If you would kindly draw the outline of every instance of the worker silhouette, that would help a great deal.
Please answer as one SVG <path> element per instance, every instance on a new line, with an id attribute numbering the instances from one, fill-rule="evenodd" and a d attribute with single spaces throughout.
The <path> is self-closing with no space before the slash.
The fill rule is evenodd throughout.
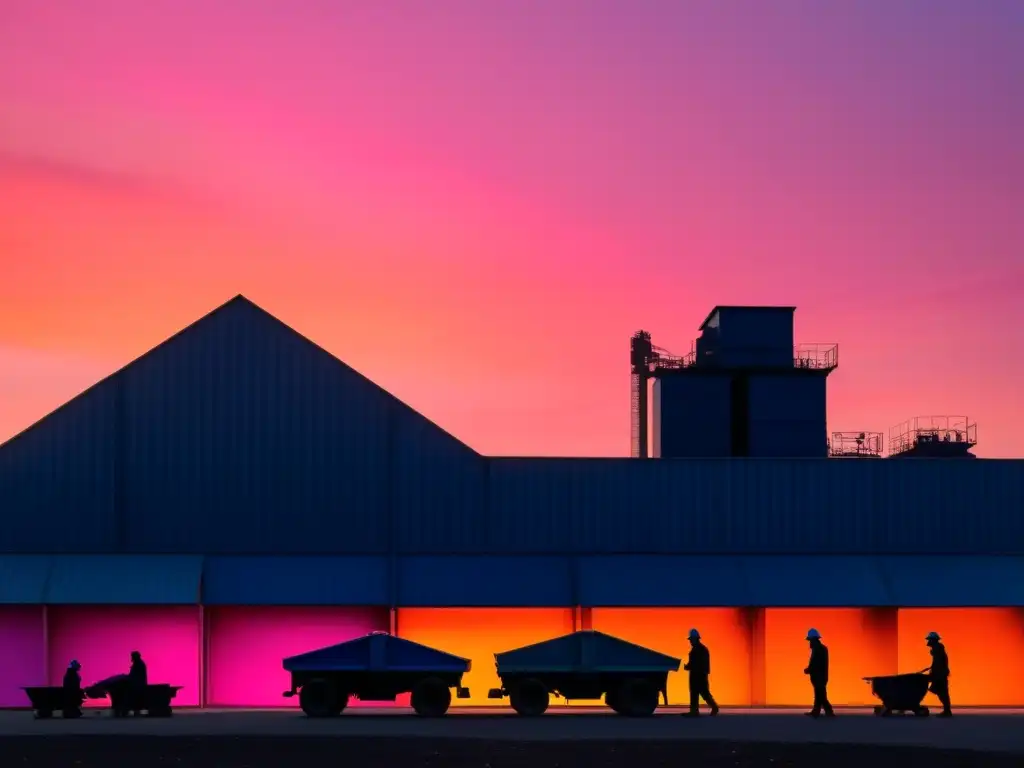
<path id="1" fill-rule="evenodd" d="M 136 715 L 140 714 L 141 709 L 145 708 L 145 697 L 148 680 L 147 668 L 139 651 L 131 651 L 131 664 L 128 676 L 128 681 L 131 700 L 131 707 Z"/>
<path id="2" fill-rule="evenodd" d="M 810 645 L 811 653 L 809 664 L 804 673 L 808 675 L 813 688 L 814 696 L 812 710 L 806 714 L 811 717 L 819 717 L 823 710 L 826 717 L 834 717 L 834 712 L 827 696 L 827 688 L 829 672 L 829 660 L 828 649 L 822 642 L 820 633 L 812 627 L 808 632 L 806 638 Z"/>
<path id="3" fill-rule="evenodd" d="M 952 716 L 948 679 L 950 674 L 948 657 L 944 646 L 938 633 L 933 631 L 926 636 L 926 642 L 930 649 L 932 664 L 928 669 L 930 680 L 929 690 L 940 700 L 944 710 L 937 716 L 944 717 Z"/>
<path id="4" fill-rule="evenodd" d="M 697 629 L 690 629 L 688 637 L 691 647 L 687 662 L 682 669 L 689 672 L 689 683 L 690 709 L 683 716 L 695 717 L 699 715 L 699 701 L 701 697 L 710 708 L 710 716 L 718 715 L 719 708 L 709 689 L 710 663 L 710 651 L 701 641 L 701 636 Z"/>
<path id="5" fill-rule="evenodd" d="M 81 685 L 81 677 L 80 672 L 81 666 L 77 660 L 72 660 L 65 672 L 62 683 L 63 717 L 78 717 L 82 715 L 81 706 L 84 699 L 84 695 Z"/>

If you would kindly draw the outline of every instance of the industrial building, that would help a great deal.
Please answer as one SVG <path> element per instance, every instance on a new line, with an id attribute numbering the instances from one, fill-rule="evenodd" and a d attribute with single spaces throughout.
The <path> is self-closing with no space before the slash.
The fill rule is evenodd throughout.
<path id="1" fill-rule="evenodd" d="M 81 660 L 86 681 L 126 669 L 130 649 L 144 652 L 152 680 L 183 685 L 179 705 L 286 706 L 283 657 L 376 631 L 388 631 L 473 659 L 468 704 L 481 704 L 496 681 L 492 654 L 577 629 L 595 628 L 678 656 L 691 626 L 699 627 L 713 653 L 712 688 L 723 705 L 807 705 L 805 631 L 816 626 L 832 650 L 831 699 L 839 706 L 872 703 L 863 676 L 918 670 L 929 663 L 923 636 L 932 629 L 943 634 L 951 657 L 953 705 L 1023 705 L 1024 689 L 1024 461 L 973 459 L 976 428 L 968 421 L 912 421 L 891 435 L 890 456 L 883 459 L 881 435 L 866 430 L 826 437 L 826 381 L 838 365 L 838 347 L 793 344 L 793 308 L 719 307 L 709 316 L 690 355 L 670 356 L 641 331 L 632 338 L 633 459 L 494 458 L 481 455 L 243 297 L 236 297 L 0 446 L 0 706 L 26 706 L 19 685 L 58 684 L 70 658 Z M 670 702 L 683 702 L 687 680 L 672 674 Z"/>

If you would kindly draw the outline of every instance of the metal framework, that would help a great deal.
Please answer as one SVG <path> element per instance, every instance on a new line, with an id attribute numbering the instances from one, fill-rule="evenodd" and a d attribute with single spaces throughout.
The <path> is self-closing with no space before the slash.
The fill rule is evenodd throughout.
<path id="1" fill-rule="evenodd" d="M 966 416 L 918 416 L 896 425 L 889 430 L 889 454 L 894 455 L 911 451 L 925 444 L 941 443 L 962 446 L 965 450 L 977 445 L 977 425 Z"/>
<path id="2" fill-rule="evenodd" d="M 713 367 L 715 360 L 709 355 L 698 358 L 696 343 L 692 341 L 690 352 L 684 355 L 676 355 L 653 344 L 651 333 L 641 330 L 633 334 L 630 344 L 631 390 L 631 457 L 636 458 L 649 458 L 649 396 L 650 382 L 661 375 L 697 366 Z M 834 343 L 804 343 L 793 346 L 792 365 L 794 369 L 829 373 L 838 366 L 838 345 Z M 730 349 L 734 352 L 741 352 L 741 349 Z"/>
<path id="3" fill-rule="evenodd" d="M 883 450 L 883 432 L 833 432 L 830 441 L 829 456 L 840 458 L 881 458 Z"/>

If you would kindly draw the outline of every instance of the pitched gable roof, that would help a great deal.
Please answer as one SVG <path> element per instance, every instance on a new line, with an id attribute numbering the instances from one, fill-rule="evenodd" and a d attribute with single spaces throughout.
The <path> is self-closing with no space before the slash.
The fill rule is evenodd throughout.
<path id="1" fill-rule="evenodd" d="M 146 360 L 158 355 L 168 347 L 200 332 L 225 313 L 250 313 L 253 317 L 277 326 L 302 344 L 307 346 L 313 354 L 325 356 L 346 371 L 377 391 L 378 396 L 387 400 L 392 406 L 403 410 L 426 426 L 440 432 L 472 453 L 477 452 L 419 412 L 284 322 L 243 295 L 239 294 L 214 309 L 66 402 L 7 440 L 0 444 L 0 450 L 3 450 L 43 423 L 55 419 L 98 388 L 113 386 L 120 375 Z"/>

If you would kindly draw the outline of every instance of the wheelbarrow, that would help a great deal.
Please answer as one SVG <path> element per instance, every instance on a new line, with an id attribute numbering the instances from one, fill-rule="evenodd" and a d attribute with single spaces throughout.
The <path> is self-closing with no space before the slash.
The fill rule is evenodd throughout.
<path id="1" fill-rule="evenodd" d="M 134 691 L 127 674 L 120 674 L 102 680 L 86 688 L 86 695 L 91 699 L 109 698 L 114 717 L 126 717 L 131 713 L 144 711 L 148 717 L 170 717 L 172 713 L 171 703 L 183 686 L 174 686 L 164 683 L 147 685 L 140 691 Z"/>
<path id="2" fill-rule="evenodd" d="M 36 718 L 41 719 L 50 719 L 56 711 L 60 711 L 63 717 L 68 719 L 82 717 L 81 705 L 86 697 L 85 693 L 80 691 L 78 696 L 71 696 L 60 686 L 36 686 L 23 688 L 30 702 Z"/>
<path id="3" fill-rule="evenodd" d="M 881 716 L 910 713 L 919 717 L 928 717 L 929 709 L 921 704 L 928 692 L 930 683 L 930 676 L 923 671 L 922 672 L 884 676 L 867 677 L 862 678 L 871 685 L 872 694 L 882 701 L 882 705 L 874 707 L 874 714 Z"/>

